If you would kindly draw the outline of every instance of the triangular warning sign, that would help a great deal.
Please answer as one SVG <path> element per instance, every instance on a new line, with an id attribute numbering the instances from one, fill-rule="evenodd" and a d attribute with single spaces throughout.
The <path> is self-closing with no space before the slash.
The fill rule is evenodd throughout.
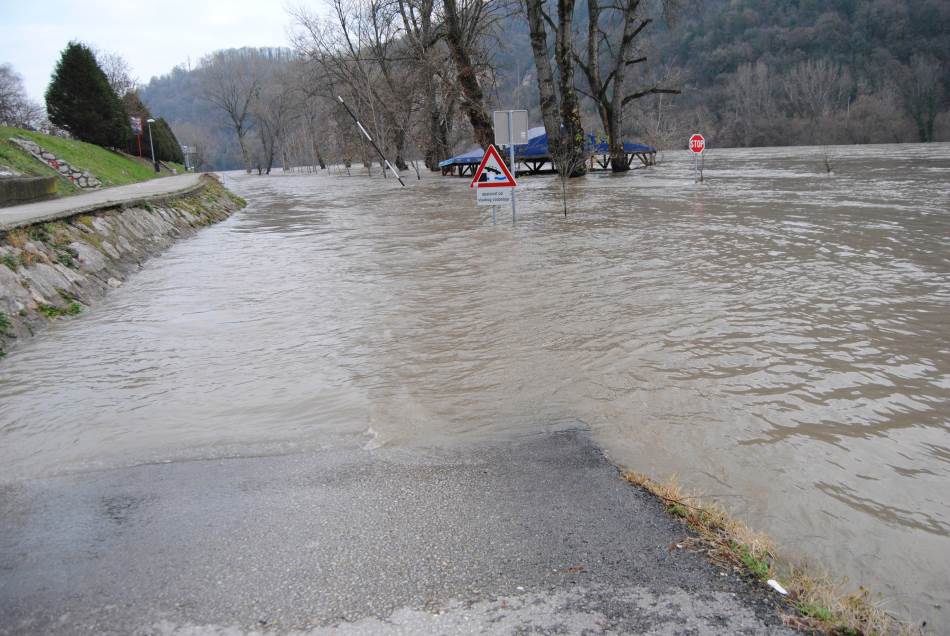
<path id="1" fill-rule="evenodd" d="M 487 150 L 481 162 L 475 172 L 470 188 L 495 187 L 517 187 L 517 182 L 502 159 L 498 151 L 494 145 L 490 145 Z"/>

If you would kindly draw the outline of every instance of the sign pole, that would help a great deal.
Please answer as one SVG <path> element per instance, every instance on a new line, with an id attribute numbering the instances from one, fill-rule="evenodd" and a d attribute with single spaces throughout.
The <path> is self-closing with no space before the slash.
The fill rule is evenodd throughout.
<path id="1" fill-rule="evenodd" d="M 512 125 L 512 111 L 508 109 L 507 114 L 508 141 L 509 147 L 510 163 L 512 174 L 516 174 L 514 143 Z M 515 223 L 516 217 L 516 197 L 515 190 L 512 189 L 511 197 L 512 211 L 512 222 Z"/>
<path id="2" fill-rule="evenodd" d="M 694 182 L 703 183 L 703 166 L 704 152 L 706 143 L 703 134 L 695 133 L 689 138 L 688 147 L 693 155 Z"/>

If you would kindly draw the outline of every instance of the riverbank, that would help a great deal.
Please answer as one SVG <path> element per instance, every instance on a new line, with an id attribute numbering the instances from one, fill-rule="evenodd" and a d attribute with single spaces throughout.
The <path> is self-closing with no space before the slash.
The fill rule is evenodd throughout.
<path id="1" fill-rule="evenodd" d="M 682 544 L 684 548 L 703 552 L 716 566 L 744 574 L 748 581 L 766 585 L 786 598 L 788 605 L 782 616 L 784 624 L 804 631 L 834 634 L 865 634 L 883 636 L 921 636 L 926 633 L 926 621 L 917 626 L 895 616 L 887 610 L 887 599 L 873 594 L 861 585 L 856 592 L 848 582 L 811 563 L 795 563 L 783 557 L 770 537 L 728 514 L 721 506 L 685 492 L 674 479 L 661 483 L 635 471 L 622 471 L 626 480 L 661 500 L 669 514 L 680 519 L 694 534 Z"/>
<path id="2" fill-rule="evenodd" d="M 0 231 L 0 358 L 17 343 L 29 338 L 56 319 L 81 313 L 111 288 L 117 287 L 150 256 L 162 251 L 175 240 L 226 218 L 245 203 L 229 192 L 214 177 L 204 176 L 182 194 L 162 195 L 131 192 L 124 196 L 113 197 L 108 190 L 48 204 L 59 207 L 47 216 L 56 220 L 26 224 L 22 221 L 8 225 L 9 229 Z"/>

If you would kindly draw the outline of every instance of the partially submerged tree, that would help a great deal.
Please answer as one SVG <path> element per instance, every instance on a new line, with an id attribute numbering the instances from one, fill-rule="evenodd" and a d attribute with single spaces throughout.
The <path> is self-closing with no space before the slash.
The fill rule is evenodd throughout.
<path id="1" fill-rule="evenodd" d="M 919 142 L 929 142 L 934 140 L 934 123 L 941 108 L 943 99 L 942 68 L 940 62 L 932 56 L 916 55 L 911 58 L 909 67 L 905 69 L 900 85 L 901 94 L 907 112 L 913 120 L 917 130 Z"/>
<path id="2" fill-rule="evenodd" d="M 586 137 L 581 120 L 580 104 L 574 83 L 574 71 L 575 53 L 573 45 L 573 26 L 574 0 L 557 0 L 557 23 L 546 12 L 545 0 L 524 0 L 530 33 L 531 46 L 537 71 L 542 118 L 547 135 L 550 154 L 555 160 L 557 169 L 573 177 L 586 174 Z M 557 71 L 556 76 L 552 68 L 547 40 L 547 27 L 553 29 L 555 38 L 554 59 Z"/>
<path id="3" fill-rule="evenodd" d="M 403 26 L 403 39 L 421 74 L 421 84 L 424 96 L 423 108 L 425 117 L 424 136 L 424 164 L 432 171 L 438 170 L 438 162 L 449 155 L 449 136 L 451 132 L 457 92 L 454 83 L 446 80 L 446 67 L 444 63 L 443 30 L 437 14 L 437 4 L 435 0 L 396 0 Z"/>
<path id="4" fill-rule="evenodd" d="M 241 50 L 220 51 L 211 55 L 202 62 L 202 81 L 204 97 L 225 114 L 236 134 L 241 151 L 245 171 L 249 174 L 251 170 L 251 163 L 247 140 L 247 136 L 251 126 L 251 107 L 262 85 L 254 50 L 247 49 Z"/>
<path id="5" fill-rule="evenodd" d="M 406 124 L 416 110 L 414 84 L 404 62 L 391 49 L 397 44 L 393 27 L 400 22 L 396 14 L 385 15 L 383 5 L 376 0 L 360 0 L 356 2 L 332 0 L 333 19 L 324 20 L 303 10 L 293 13 L 298 30 L 294 37 L 295 48 L 300 56 L 309 61 L 327 100 L 335 102 L 340 95 L 363 117 L 364 123 L 389 154 L 393 155 L 396 166 L 401 169 L 407 167 L 403 158 L 407 135 Z M 350 125 L 352 134 L 359 136 L 360 132 Z"/>
<path id="6" fill-rule="evenodd" d="M 280 68 L 270 75 L 269 80 L 262 83 L 252 107 L 252 111 L 257 123 L 257 130 L 262 152 L 263 169 L 267 175 L 271 173 L 277 153 L 282 153 L 281 165 L 286 168 L 287 162 L 283 144 L 285 136 L 299 113 L 299 103 L 296 99 L 293 81 L 288 69 Z"/>
<path id="7" fill-rule="evenodd" d="M 479 81 L 476 48 L 479 40 L 489 27 L 492 20 L 491 9 L 493 3 L 480 0 L 443 0 L 443 13 L 445 37 L 457 75 L 457 80 L 463 99 L 463 105 L 472 127 L 475 142 L 484 149 L 494 142 L 493 124 L 485 106 L 485 98 Z"/>
<path id="8" fill-rule="evenodd" d="M 630 103 L 649 95 L 666 94 L 678 94 L 680 90 L 662 87 L 655 83 L 627 91 L 627 68 L 647 62 L 647 56 L 635 53 L 637 39 L 654 20 L 643 13 L 645 3 L 640 0 L 621 0 L 617 3 L 604 0 L 587 0 L 588 14 L 588 26 L 586 58 L 574 57 L 585 77 L 590 91 L 587 95 L 595 104 L 607 137 L 611 167 L 614 172 L 628 171 L 631 167 L 623 147 L 623 109 Z"/>
<path id="9" fill-rule="evenodd" d="M 58 61 L 46 94 L 47 112 L 51 123 L 69 132 L 78 139 L 102 146 L 123 148 L 131 133 L 127 115 L 120 100 L 110 86 L 106 77 L 89 48 L 79 42 L 70 42 Z"/>
<path id="10" fill-rule="evenodd" d="M 331 0 L 331 18 L 321 18 L 299 8 L 291 12 L 297 28 L 293 37 L 296 51 L 314 67 L 318 80 L 314 83 L 328 100 L 343 96 L 398 168 L 405 169 L 409 152 L 420 151 L 427 166 L 434 171 L 450 149 L 458 111 L 463 113 L 471 126 L 474 140 L 483 148 L 494 141 L 490 115 L 487 108 L 484 84 L 492 72 L 480 45 L 494 25 L 501 2 L 493 0 Z M 363 154 L 363 143 L 356 128 L 349 125 L 349 137 L 341 146 Z"/>

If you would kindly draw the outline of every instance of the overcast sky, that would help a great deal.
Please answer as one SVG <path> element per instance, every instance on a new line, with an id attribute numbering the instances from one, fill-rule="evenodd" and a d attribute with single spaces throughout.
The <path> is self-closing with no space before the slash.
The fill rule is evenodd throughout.
<path id="1" fill-rule="evenodd" d="M 245 46 L 286 46 L 288 42 L 286 31 L 290 21 L 285 10 L 286 0 L 162 0 L 158 2 L 139 2 L 112 0 L 0 0 L 0 63 L 10 63 L 23 78 L 30 97 L 41 102 L 53 68 L 61 52 L 70 40 L 77 39 L 100 49 L 120 54 L 131 66 L 140 83 L 147 83 L 152 76 L 168 73 L 174 66 L 190 61 L 193 66 L 203 55 L 218 49 Z M 321 0 L 308 0 L 302 4 L 318 10 Z M 292 7 L 302 3 L 294 0 Z"/>

